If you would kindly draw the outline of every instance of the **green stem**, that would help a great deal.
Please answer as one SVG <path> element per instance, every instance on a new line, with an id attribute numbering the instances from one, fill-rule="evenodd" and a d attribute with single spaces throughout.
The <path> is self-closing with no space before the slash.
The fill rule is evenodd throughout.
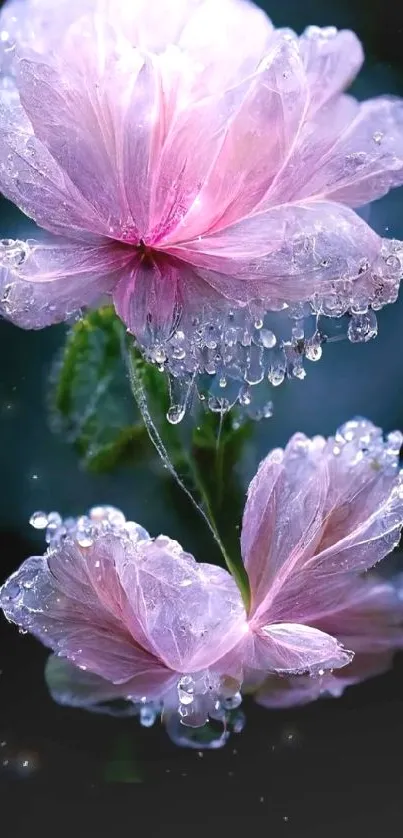
<path id="1" fill-rule="evenodd" d="M 247 607 L 249 597 L 245 581 L 240 570 L 230 557 L 221 539 L 211 507 L 210 501 L 203 482 L 192 458 L 186 452 L 186 461 L 193 480 L 203 502 L 204 507 L 200 506 L 177 472 L 155 424 L 150 414 L 142 380 L 132 353 L 123 347 L 128 367 L 131 389 L 141 414 L 150 439 L 157 451 L 162 461 L 173 478 L 205 521 L 211 532 L 220 550 L 228 569 L 237 583 L 246 607 Z"/>

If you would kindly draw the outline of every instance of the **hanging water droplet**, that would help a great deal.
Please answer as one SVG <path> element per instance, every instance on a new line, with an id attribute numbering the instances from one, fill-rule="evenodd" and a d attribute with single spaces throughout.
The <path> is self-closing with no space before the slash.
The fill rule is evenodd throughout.
<path id="1" fill-rule="evenodd" d="M 159 346 L 153 346 L 150 351 L 150 356 L 151 360 L 158 364 L 164 364 L 166 360 L 166 354 L 163 348 Z"/>
<path id="2" fill-rule="evenodd" d="M 282 366 L 276 365 L 271 367 L 268 373 L 268 379 L 272 386 L 278 386 L 282 384 L 284 380 L 285 376 L 285 370 Z"/>
<path id="3" fill-rule="evenodd" d="M 208 406 L 211 411 L 215 413 L 219 413 L 224 414 L 230 407 L 229 400 L 221 397 L 210 396 L 208 400 Z"/>
<path id="4" fill-rule="evenodd" d="M 321 337 L 317 332 L 312 337 L 306 340 L 305 345 L 305 355 L 308 360 L 315 362 L 319 360 L 322 356 L 322 341 Z"/>
<path id="5" fill-rule="evenodd" d="M 185 415 L 186 409 L 185 405 L 175 404 L 171 405 L 167 412 L 166 417 L 168 422 L 173 425 L 179 424 L 183 419 Z"/>
<path id="6" fill-rule="evenodd" d="M 262 410 L 263 412 L 263 418 L 268 419 L 266 418 L 271 418 L 273 415 L 274 406 L 272 401 L 269 401 L 264 405 Z"/>
<path id="7" fill-rule="evenodd" d="M 276 337 L 274 333 L 270 330 L 266 329 L 262 329 L 260 333 L 260 340 L 263 347 L 267 349 L 271 349 L 275 347 L 276 343 Z"/>
<path id="8" fill-rule="evenodd" d="M 240 692 L 238 692 L 233 695 L 225 698 L 222 701 L 222 706 L 227 710 L 233 710 L 237 708 L 241 705 L 242 701 L 242 697 Z"/>
<path id="9" fill-rule="evenodd" d="M 32 527 L 39 530 L 45 529 L 48 525 L 48 517 L 46 513 L 39 511 L 35 511 L 31 517 L 29 522 Z"/>
<path id="10" fill-rule="evenodd" d="M 179 700 L 182 705 L 188 705 L 192 703 L 194 699 L 195 685 L 193 678 L 190 676 L 184 676 L 179 680 L 177 688 Z"/>
<path id="11" fill-rule="evenodd" d="M 250 387 L 244 387 L 240 390 L 238 399 L 240 404 L 244 406 L 249 406 L 251 403 L 252 399 L 251 392 L 249 388 Z"/>
<path id="12" fill-rule="evenodd" d="M 156 720 L 157 716 L 157 712 L 155 708 L 151 705 L 145 705 L 140 708 L 140 712 L 139 716 L 140 720 L 140 724 L 144 727 L 149 728 L 153 726 Z"/>
<path id="13" fill-rule="evenodd" d="M 366 313 L 353 315 L 350 320 L 348 328 L 348 338 L 352 343 L 361 342 L 366 342 L 375 337 L 378 331 L 376 314 L 371 310 Z"/>

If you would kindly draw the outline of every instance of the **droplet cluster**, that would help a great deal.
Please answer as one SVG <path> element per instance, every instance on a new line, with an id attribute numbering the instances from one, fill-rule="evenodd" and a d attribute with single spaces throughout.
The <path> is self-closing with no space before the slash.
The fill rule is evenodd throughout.
<path id="1" fill-rule="evenodd" d="M 142 541 L 147 541 L 151 538 L 148 532 L 134 521 L 127 521 L 123 513 L 117 508 L 110 506 L 96 506 L 91 509 L 88 514 L 77 518 L 69 518 L 63 519 L 58 512 L 46 513 L 42 511 L 35 511 L 31 517 L 30 523 L 36 530 L 45 530 L 45 540 L 51 549 L 59 546 L 65 538 L 73 539 L 81 548 L 87 548 L 92 546 L 96 538 L 103 534 L 112 534 L 128 538 L 135 542 Z"/>

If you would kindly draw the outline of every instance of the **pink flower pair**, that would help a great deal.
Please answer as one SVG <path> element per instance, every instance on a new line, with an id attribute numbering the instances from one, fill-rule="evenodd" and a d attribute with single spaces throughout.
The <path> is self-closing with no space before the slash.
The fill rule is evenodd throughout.
<path id="1" fill-rule="evenodd" d="M 235 582 L 226 570 L 198 562 L 175 542 L 162 535 L 155 539 L 119 512 L 107 507 L 94 508 L 88 517 L 63 522 L 53 513 L 49 520 L 49 548 L 43 557 L 32 557 L 2 586 L 0 598 L 5 615 L 78 667 L 115 684 L 118 693 L 135 701 L 145 700 L 179 704 L 182 719 L 201 725 L 222 704 L 237 695 L 241 686 L 258 691 L 259 701 L 270 704 L 271 677 L 306 673 L 311 677 L 307 684 L 322 684 L 316 678 L 330 678 L 333 686 L 339 676 L 326 673 L 346 666 L 346 684 L 360 678 L 350 668 L 354 653 L 366 657 L 371 671 L 382 671 L 393 650 L 403 645 L 402 604 L 392 585 L 361 576 L 397 546 L 403 522 L 403 485 L 397 462 L 403 435 L 395 432 L 384 441 L 380 430 L 364 419 L 348 422 L 330 440 L 295 435 L 284 450 L 273 450 L 263 462 L 249 488 L 241 537 L 242 554 L 252 593 L 247 611 Z"/>
<path id="2" fill-rule="evenodd" d="M 9 0 L 0 19 L 8 35 L 2 59 L 3 81 L 0 93 L 0 188 L 49 235 L 42 241 L 1 242 L 1 312 L 20 326 L 36 329 L 67 318 L 74 312 L 112 296 L 117 313 L 153 359 L 180 376 L 200 371 L 225 373 L 241 379 L 270 373 L 277 380 L 269 353 L 277 339 L 255 329 L 266 312 L 309 303 L 314 311 L 332 315 L 352 311 L 358 319 L 351 339 L 366 339 L 375 333 L 374 317 L 365 311 L 395 301 L 402 272 L 403 243 L 382 240 L 354 210 L 403 183 L 403 113 L 401 100 L 382 96 L 362 103 L 343 93 L 363 64 L 362 47 L 353 32 L 311 26 L 299 37 L 289 29 L 275 29 L 263 12 L 245 0 L 157 0 L 133 3 L 90 0 L 84 3 L 64 0 L 54 10 L 48 0 Z M 242 347 L 256 343 L 258 359 L 244 360 Z"/>

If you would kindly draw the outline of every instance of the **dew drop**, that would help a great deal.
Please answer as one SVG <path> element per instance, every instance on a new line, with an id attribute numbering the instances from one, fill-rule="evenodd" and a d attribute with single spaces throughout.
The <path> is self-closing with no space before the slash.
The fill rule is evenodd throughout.
<path id="1" fill-rule="evenodd" d="M 171 405 L 167 412 L 166 416 L 167 420 L 170 424 L 175 425 L 179 424 L 183 419 L 185 415 L 186 407 L 185 405 L 175 404 Z"/>
<path id="2" fill-rule="evenodd" d="M 276 343 L 276 337 L 274 333 L 270 330 L 266 329 L 262 329 L 260 333 L 260 339 L 263 347 L 267 349 L 271 349 L 275 347 Z"/>
<path id="3" fill-rule="evenodd" d="M 32 527 L 39 530 L 45 529 L 48 525 L 48 517 L 46 513 L 39 511 L 35 511 L 31 517 L 29 522 Z"/>
<path id="4" fill-rule="evenodd" d="M 77 542 L 80 547 L 87 548 L 93 545 L 93 540 L 92 536 L 88 533 L 84 533 L 78 532 L 77 535 Z"/>
<path id="5" fill-rule="evenodd" d="M 144 727 L 149 728 L 153 726 L 156 720 L 157 716 L 157 711 L 153 706 L 149 705 L 145 705 L 140 708 L 140 712 L 139 716 L 140 720 L 140 724 Z"/>
<path id="6" fill-rule="evenodd" d="M 348 338 L 352 343 L 366 342 L 375 337 L 378 331 L 376 314 L 371 310 L 366 313 L 353 315 L 350 320 L 348 328 Z"/>

